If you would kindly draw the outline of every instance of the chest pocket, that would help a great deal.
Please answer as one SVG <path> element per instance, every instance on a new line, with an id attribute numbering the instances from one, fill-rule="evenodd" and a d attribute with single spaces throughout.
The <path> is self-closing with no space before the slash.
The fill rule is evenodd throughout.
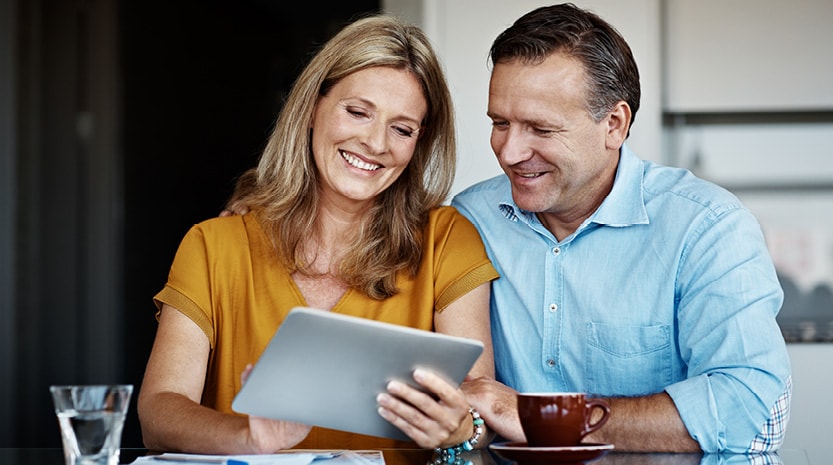
<path id="1" fill-rule="evenodd" d="M 585 376 L 588 392 L 604 396 L 635 396 L 659 392 L 672 382 L 672 356 L 671 329 L 669 325 L 638 326 L 634 325 L 609 325 L 597 323 L 589 323 L 587 327 L 588 335 L 586 353 Z"/>

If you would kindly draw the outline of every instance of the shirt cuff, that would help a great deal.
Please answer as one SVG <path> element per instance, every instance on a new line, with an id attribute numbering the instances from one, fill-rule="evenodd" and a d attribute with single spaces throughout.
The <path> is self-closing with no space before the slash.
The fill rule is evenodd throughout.
<path id="1" fill-rule="evenodd" d="M 699 443 L 702 450 L 707 453 L 717 453 L 726 449 L 725 427 L 717 416 L 717 404 L 707 376 L 701 375 L 669 385 L 665 389 L 672 399 L 690 435 Z"/>

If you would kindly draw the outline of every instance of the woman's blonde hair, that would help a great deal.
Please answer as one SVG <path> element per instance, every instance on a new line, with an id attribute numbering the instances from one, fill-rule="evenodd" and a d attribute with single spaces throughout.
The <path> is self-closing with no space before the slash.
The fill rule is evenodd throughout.
<path id="1" fill-rule="evenodd" d="M 422 258 L 423 231 L 430 210 L 441 205 L 450 191 L 455 170 L 456 149 L 453 107 L 442 67 L 423 30 L 391 16 L 377 15 L 362 18 L 348 25 L 325 44 L 311 60 L 294 83 L 258 164 L 255 186 L 246 196 L 245 203 L 257 209 L 281 259 L 290 270 L 305 272 L 304 239 L 313 237 L 319 202 L 319 179 L 311 151 L 310 125 L 317 100 L 344 77 L 367 68 L 381 66 L 405 70 L 413 74 L 421 84 L 428 107 L 411 162 L 396 181 L 382 193 L 362 224 L 340 265 L 339 276 L 345 283 L 379 300 L 397 293 L 396 276 L 401 272 L 416 273 Z"/>

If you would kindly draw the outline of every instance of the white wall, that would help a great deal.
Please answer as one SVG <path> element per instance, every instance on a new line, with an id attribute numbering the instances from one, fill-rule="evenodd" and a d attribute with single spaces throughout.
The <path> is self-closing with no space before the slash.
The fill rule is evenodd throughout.
<path id="1" fill-rule="evenodd" d="M 833 397 L 831 397 L 831 386 L 833 386 L 833 370 L 830 369 L 833 358 L 833 344 L 827 343 L 816 344 L 808 343 L 787 344 L 793 370 L 793 394 L 791 408 L 791 420 L 785 437 L 784 448 L 799 449 L 806 449 L 811 465 L 830 463 L 831 433 L 828 421 L 833 415 Z"/>

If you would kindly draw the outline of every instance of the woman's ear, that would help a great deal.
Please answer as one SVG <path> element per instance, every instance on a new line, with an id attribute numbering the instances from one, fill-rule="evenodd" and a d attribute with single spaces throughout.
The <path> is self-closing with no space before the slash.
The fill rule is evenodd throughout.
<path id="1" fill-rule="evenodd" d="M 628 133 L 632 117 L 632 113 L 628 104 L 624 101 L 619 101 L 610 112 L 607 117 L 607 125 L 606 148 L 614 150 L 618 150 L 623 145 Z"/>

